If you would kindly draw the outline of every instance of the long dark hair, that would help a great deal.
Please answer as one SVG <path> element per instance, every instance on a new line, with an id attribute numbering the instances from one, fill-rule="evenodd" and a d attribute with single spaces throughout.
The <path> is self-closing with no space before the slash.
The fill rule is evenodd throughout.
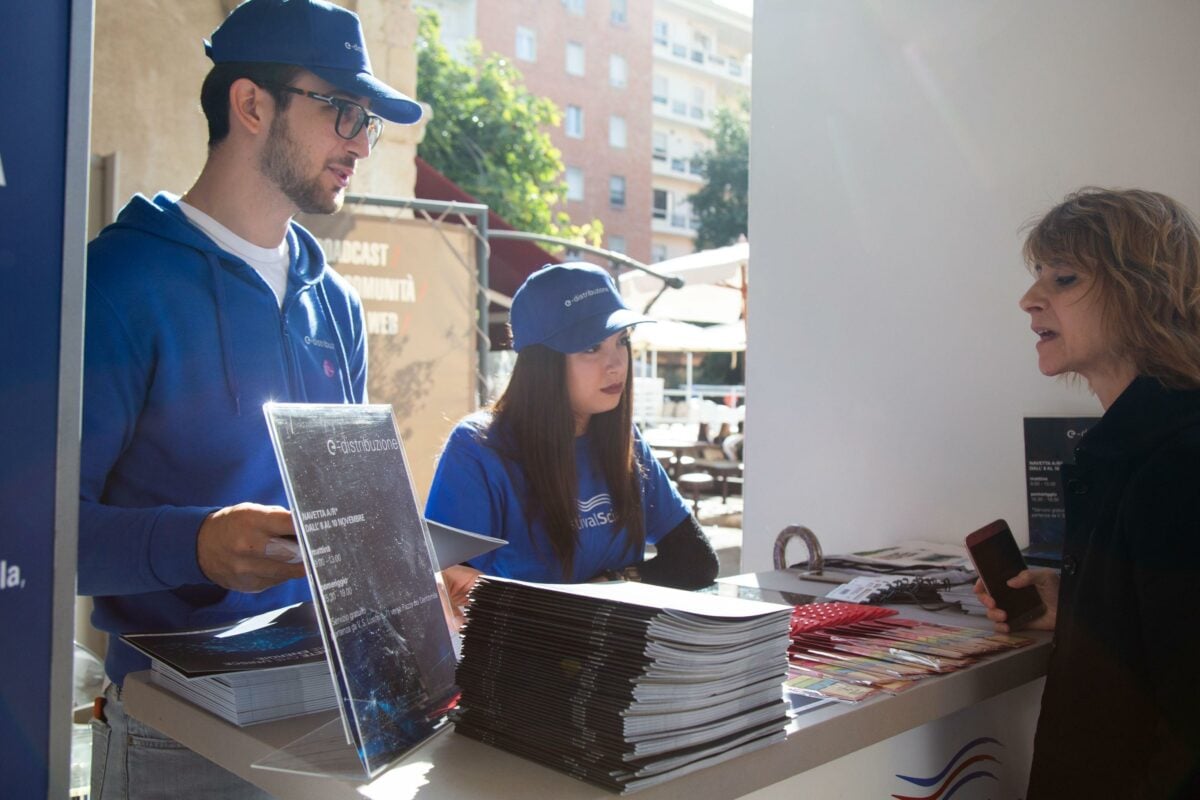
<path id="1" fill-rule="evenodd" d="M 575 426 L 567 389 L 566 355 L 541 345 L 529 345 L 520 351 L 506 391 L 494 404 L 492 427 L 500 436 L 488 435 L 488 442 L 503 449 L 523 469 L 529 492 L 526 515 L 531 519 L 541 518 L 556 558 L 562 567 L 563 580 L 592 578 L 572 575 L 579 534 L 578 487 L 574 454 Z M 589 423 L 590 440 L 611 496 L 618 530 L 626 529 L 629 550 L 639 554 L 644 549 L 645 535 L 641 496 L 641 471 L 634 453 L 632 419 L 632 362 L 630 358 L 621 400 L 614 410 L 592 416 Z"/>

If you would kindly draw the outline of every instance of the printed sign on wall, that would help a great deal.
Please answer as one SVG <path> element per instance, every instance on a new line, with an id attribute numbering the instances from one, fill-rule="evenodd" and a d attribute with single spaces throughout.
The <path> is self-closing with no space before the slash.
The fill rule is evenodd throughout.
<path id="1" fill-rule="evenodd" d="M 441 447 L 457 419 L 475 410 L 477 288 L 474 237 L 460 225 L 439 226 L 413 219 L 388 219 L 357 207 L 332 216 L 305 215 L 298 220 L 319 239 L 330 265 L 356 288 L 363 302 L 368 334 L 368 401 L 392 404 L 407 453 L 417 494 L 423 506 Z"/>

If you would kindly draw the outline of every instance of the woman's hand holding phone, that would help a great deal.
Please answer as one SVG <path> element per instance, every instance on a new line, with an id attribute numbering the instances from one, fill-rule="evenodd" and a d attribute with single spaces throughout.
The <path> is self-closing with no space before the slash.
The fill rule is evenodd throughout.
<path id="1" fill-rule="evenodd" d="M 1059 574 L 1051 569 L 1026 569 L 1007 581 L 1007 585 L 1014 589 L 1030 586 L 1035 587 L 1045 609 L 1041 615 L 1027 621 L 1016 628 L 1053 631 L 1056 623 L 1056 607 L 1059 585 Z M 973 589 L 987 610 L 986 615 L 995 625 L 996 630 L 1003 633 L 1011 632 L 1014 628 L 1008 624 L 1008 617 L 1005 611 L 999 608 L 994 600 L 985 588 L 982 580 L 977 580 Z"/>

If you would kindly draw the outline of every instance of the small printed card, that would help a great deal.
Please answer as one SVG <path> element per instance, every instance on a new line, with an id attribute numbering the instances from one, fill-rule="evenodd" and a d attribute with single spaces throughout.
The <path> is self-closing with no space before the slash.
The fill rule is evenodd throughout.
<path id="1" fill-rule="evenodd" d="M 832 699 L 844 702 L 859 702 L 882 692 L 876 687 L 846 683 L 827 678 L 805 675 L 801 675 L 785 681 L 784 686 L 786 690 L 799 693 L 808 696 Z"/>

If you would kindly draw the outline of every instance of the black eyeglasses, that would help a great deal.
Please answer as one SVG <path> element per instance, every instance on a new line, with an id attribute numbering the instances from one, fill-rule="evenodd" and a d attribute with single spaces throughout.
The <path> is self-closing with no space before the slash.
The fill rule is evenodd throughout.
<path id="1" fill-rule="evenodd" d="M 328 96 L 291 86 L 277 86 L 278 89 L 326 103 L 335 108 L 338 112 L 335 122 L 335 131 L 342 139 L 353 140 L 366 127 L 369 146 L 374 148 L 382 133 L 384 126 L 384 119 L 371 113 L 361 104 L 342 98 Z"/>

